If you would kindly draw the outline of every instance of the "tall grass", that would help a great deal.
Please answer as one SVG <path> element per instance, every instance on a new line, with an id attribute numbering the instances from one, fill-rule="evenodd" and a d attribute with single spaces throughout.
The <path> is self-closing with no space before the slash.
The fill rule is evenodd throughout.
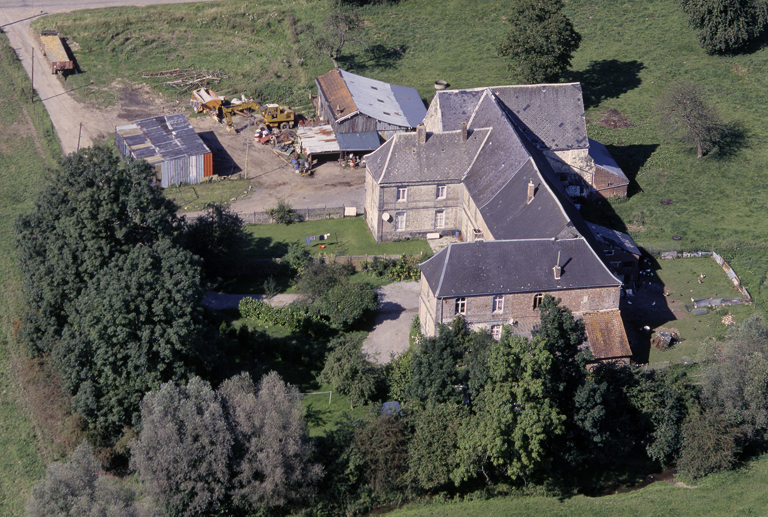
<path id="1" fill-rule="evenodd" d="M 31 87 L 30 82 L 4 33 L 0 33 L 0 90 L 4 92 L 3 107 L 0 114 L 0 207 L 0 318 L 0 452 L 0 515 L 22 515 L 24 503 L 33 482 L 43 473 L 43 463 L 39 450 L 51 451 L 50 437 L 43 438 L 26 411 L 30 406 L 19 401 L 30 402 L 30 394 L 26 392 L 27 385 L 21 373 L 28 371 L 30 366 L 25 360 L 16 339 L 18 320 L 22 307 L 20 284 L 12 225 L 18 214 L 29 211 L 45 180 L 48 168 L 55 164 L 55 159 L 61 152 L 51 123 L 38 97 L 33 104 L 30 99 Z"/>

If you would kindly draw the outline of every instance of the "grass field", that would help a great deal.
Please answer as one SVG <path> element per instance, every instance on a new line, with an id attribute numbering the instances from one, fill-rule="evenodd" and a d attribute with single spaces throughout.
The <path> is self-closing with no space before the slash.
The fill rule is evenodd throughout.
<path id="1" fill-rule="evenodd" d="M 401 254 L 416 255 L 430 252 L 430 247 L 424 239 L 413 239 L 406 241 L 376 243 L 367 227 L 363 216 L 352 218 L 328 219 L 301 222 L 289 225 L 275 224 L 246 225 L 245 230 L 251 238 L 251 243 L 245 251 L 246 258 L 270 258 L 283 256 L 291 243 L 299 243 L 306 246 L 306 237 L 331 234 L 327 241 L 313 240 L 308 248 L 314 256 L 326 255 L 330 256 L 343 255 L 347 256 Z M 322 244 L 326 248 L 319 248 Z"/>
<path id="2" fill-rule="evenodd" d="M 248 180 L 243 179 L 241 180 L 224 180 L 208 183 L 204 183 L 193 185 L 189 185 L 171 186 L 163 191 L 166 197 L 176 203 L 179 207 L 179 213 L 203 210 L 207 204 L 214 203 L 229 205 L 231 198 L 237 198 L 243 195 L 244 191 L 247 191 L 250 184 Z"/>
<path id="3" fill-rule="evenodd" d="M 448 515 L 452 517 L 502 517 L 544 515 L 552 517 L 561 516 L 575 517 L 582 516 L 697 516 L 703 515 L 732 516 L 763 514 L 768 502 L 768 493 L 763 489 L 768 478 L 768 456 L 763 456 L 745 464 L 742 468 L 734 471 L 711 475 L 702 479 L 693 486 L 679 486 L 662 480 L 635 491 L 595 498 L 580 496 L 565 498 L 534 496 L 511 497 L 469 502 L 416 505 L 386 513 L 391 517 L 436 517 Z"/>
<path id="4" fill-rule="evenodd" d="M 13 222 L 19 214 L 30 210 L 39 190 L 45 181 L 46 167 L 53 166 L 60 150 L 52 125 L 38 98 L 35 104 L 30 103 L 30 82 L 12 49 L 5 34 L 0 34 L 0 88 L 4 93 L 3 108 L 0 112 L 0 220 L 0 322 L 2 329 L 0 337 L 0 516 L 23 515 L 23 508 L 31 486 L 42 474 L 44 465 L 40 450 L 51 451 L 49 437 L 40 435 L 35 429 L 26 411 L 29 401 L 29 393 L 23 393 L 19 372 L 25 361 L 15 340 L 14 326 L 21 312 L 20 278 L 17 268 Z"/>

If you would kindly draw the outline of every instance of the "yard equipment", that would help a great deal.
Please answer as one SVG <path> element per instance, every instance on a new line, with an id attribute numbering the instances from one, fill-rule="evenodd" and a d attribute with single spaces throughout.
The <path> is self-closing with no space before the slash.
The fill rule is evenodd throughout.
<path id="1" fill-rule="evenodd" d="M 52 74 L 56 74 L 60 71 L 67 70 L 73 70 L 74 64 L 62 42 L 57 30 L 43 30 L 40 35 L 41 39 L 41 51 L 51 64 L 52 70 Z"/>
<path id="2" fill-rule="evenodd" d="M 225 98 L 218 95 L 209 88 L 200 88 L 193 91 L 192 94 L 193 98 L 190 100 L 190 104 L 196 113 L 208 112 L 211 117 L 218 119 L 218 110 L 225 101 Z"/>
<path id="3" fill-rule="evenodd" d="M 287 106 L 280 106 L 277 104 L 269 104 L 263 106 L 254 100 L 243 100 L 237 104 L 235 100 L 226 106 L 222 105 L 218 108 L 220 120 L 226 120 L 228 132 L 235 128 L 232 119 L 232 114 L 237 113 L 248 116 L 255 112 L 254 116 L 258 118 L 258 123 L 260 127 L 269 127 L 274 129 L 278 128 L 282 130 L 293 128 L 295 121 L 295 116 L 294 111 Z"/>

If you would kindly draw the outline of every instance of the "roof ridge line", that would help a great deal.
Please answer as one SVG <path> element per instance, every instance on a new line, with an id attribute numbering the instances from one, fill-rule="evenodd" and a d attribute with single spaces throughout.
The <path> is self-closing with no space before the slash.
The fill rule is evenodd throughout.
<path id="1" fill-rule="evenodd" d="M 450 256 L 451 252 L 451 246 L 453 243 L 448 245 L 445 259 L 444 260 L 441 272 L 440 280 L 437 287 L 435 291 L 435 297 L 439 296 L 444 278 L 445 277 L 445 273 Z"/>
<path id="2" fill-rule="evenodd" d="M 393 149 L 395 144 L 395 140 L 400 133 L 395 133 L 390 140 L 392 141 L 389 147 L 389 150 L 387 154 L 387 158 L 384 165 L 382 174 L 377 183 L 380 185 L 384 180 L 386 172 L 388 171 L 388 166 Z"/>
<path id="3" fill-rule="evenodd" d="M 465 180 L 469 172 L 473 167 L 476 161 L 480 155 L 486 144 L 493 130 L 493 126 L 488 128 L 478 128 L 481 129 L 486 129 L 488 130 L 480 146 L 478 146 L 477 150 L 474 156 L 468 165 L 461 178 L 462 185 Z M 474 131 L 478 129 L 473 129 Z M 466 125 L 469 126 L 469 124 Z"/>

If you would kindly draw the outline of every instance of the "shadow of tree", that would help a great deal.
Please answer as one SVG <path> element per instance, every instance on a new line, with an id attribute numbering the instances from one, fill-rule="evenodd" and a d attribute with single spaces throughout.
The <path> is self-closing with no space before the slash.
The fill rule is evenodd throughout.
<path id="1" fill-rule="evenodd" d="M 748 129 L 739 121 L 723 124 L 720 131 L 720 135 L 715 148 L 709 154 L 714 160 L 728 160 L 737 154 L 743 149 L 750 147 L 749 137 L 751 136 Z"/>
<path id="2" fill-rule="evenodd" d="M 642 63 L 636 60 L 628 61 L 622 61 L 615 59 L 591 62 L 584 71 L 573 71 L 567 74 L 568 81 L 581 82 L 585 108 L 597 106 L 606 99 L 615 98 L 627 92 L 640 86 L 641 82 L 639 74 L 645 67 Z"/>
<path id="3" fill-rule="evenodd" d="M 388 46 L 378 44 L 369 46 L 362 52 L 358 54 L 339 56 L 338 61 L 343 69 L 357 72 L 361 72 L 370 69 L 389 69 L 395 66 L 395 64 L 403 58 L 407 49 L 406 45 Z"/>

